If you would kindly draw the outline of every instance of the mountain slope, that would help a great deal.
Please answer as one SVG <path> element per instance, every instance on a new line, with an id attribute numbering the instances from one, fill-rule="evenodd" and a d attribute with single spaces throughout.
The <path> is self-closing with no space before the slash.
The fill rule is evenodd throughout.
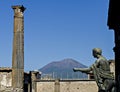
<path id="1" fill-rule="evenodd" d="M 71 79 L 76 78 L 82 78 L 86 77 L 86 74 L 84 74 L 80 72 L 73 72 L 73 68 L 76 68 L 74 67 L 79 68 L 84 68 L 88 67 L 84 65 L 75 60 L 71 59 L 66 59 L 59 61 L 55 61 L 50 63 L 43 67 L 44 68 L 39 69 L 39 71 L 41 71 L 44 76 L 45 74 L 51 76 L 53 78 L 69 79 L 73 78 Z"/>

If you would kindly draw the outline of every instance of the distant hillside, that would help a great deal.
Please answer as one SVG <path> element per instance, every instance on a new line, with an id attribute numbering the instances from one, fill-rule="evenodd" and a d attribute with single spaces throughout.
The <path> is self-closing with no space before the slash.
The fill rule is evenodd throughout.
<path id="1" fill-rule="evenodd" d="M 48 76 L 52 78 L 56 78 L 67 79 L 73 79 L 76 78 L 74 79 L 79 78 L 86 78 L 86 74 L 84 74 L 80 72 L 75 72 L 74 73 L 73 68 L 77 67 L 75 68 L 84 68 L 88 67 L 84 65 L 75 60 L 71 59 L 66 59 L 59 61 L 55 61 L 48 64 L 43 67 L 44 68 L 42 68 L 38 70 L 42 72 L 42 76 Z"/>

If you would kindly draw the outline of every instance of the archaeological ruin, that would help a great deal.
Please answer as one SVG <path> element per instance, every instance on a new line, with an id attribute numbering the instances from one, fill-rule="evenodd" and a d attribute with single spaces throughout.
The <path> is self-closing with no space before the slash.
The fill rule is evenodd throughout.
<path id="1" fill-rule="evenodd" d="M 98 89 L 95 81 L 92 75 L 88 75 L 88 79 L 84 79 L 74 80 L 76 79 L 70 80 L 64 80 L 56 79 L 46 80 L 42 80 L 40 77 L 41 75 L 39 71 L 33 71 L 27 72 L 29 73 L 24 72 L 24 15 L 25 7 L 20 5 L 16 5 L 18 6 L 12 6 L 12 8 L 14 11 L 14 26 L 13 35 L 14 33 L 13 42 L 13 47 L 12 64 L 12 68 L 6 67 L 0 67 L 0 92 L 97 92 Z M 111 70 L 114 74 L 115 64 L 114 60 L 110 60 L 110 64 Z"/>

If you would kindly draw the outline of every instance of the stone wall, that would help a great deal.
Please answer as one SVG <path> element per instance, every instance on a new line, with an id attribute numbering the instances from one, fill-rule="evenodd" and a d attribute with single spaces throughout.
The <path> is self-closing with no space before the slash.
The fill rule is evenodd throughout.
<path id="1" fill-rule="evenodd" d="M 47 81 L 44 80 L 37 82 L 36 83 L 37 92 L 97 92 L 98 89 L 95 81 L 93 80 L 63 80 L 59 81 L 59 84 L 56 84 L 54 80 L 52 81 L 53 80 L 49 81 L 51 80 Z"/>
<path id="2" fill-rule="evenodd" d="M 110 69 L 111 71 L 114 75 L 115 77 L 115 61 L 111 59 L 112 60 L 109 60 L 110 65 Z"/>
<path id="3" fill-rule="evenodd" d="M 1 69 L 0 67 L 0 92 L 4 92 L 4 90 L 11 88 L 12 84 L 12 76 L 11 72 L 12 74 L 12 69 L 10 68 L 6 68 L 2 67 Z"/>
<path id="4" fill-rule="evenodd" d="M 40 77 L 39 72 L 40 71 L 30 71 L 30 73 L 25 73 L 25 79 L 24 83 L 25 81 L 24 87 L 25 92 L 97 92 L 97 86 L 95 82 L 96 81 L 90 80 L 56 80 L 58 81 L 52 80 L 42 80 L 38 77 Z M 13 69 L 9 68 L 0 67 L 0 92 L 17 92 L 12 90 L 17 90 L 12 88 L 12 70 Z M 111 72 L 113 72 L 114 74 L 115 68 L 115 64 L 114 60 L 109 60 L 110 64 Z"/>

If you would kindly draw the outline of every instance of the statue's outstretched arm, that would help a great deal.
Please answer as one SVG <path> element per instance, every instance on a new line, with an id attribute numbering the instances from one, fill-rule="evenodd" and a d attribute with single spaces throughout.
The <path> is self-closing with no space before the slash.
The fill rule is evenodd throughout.
<path id="1" fill-rule="evenodd" d="M 90 73 L 91 72 L 91 68 L 73 68 L 73 71 L 76 72 L 78 71 L 86 73 Z"/>

